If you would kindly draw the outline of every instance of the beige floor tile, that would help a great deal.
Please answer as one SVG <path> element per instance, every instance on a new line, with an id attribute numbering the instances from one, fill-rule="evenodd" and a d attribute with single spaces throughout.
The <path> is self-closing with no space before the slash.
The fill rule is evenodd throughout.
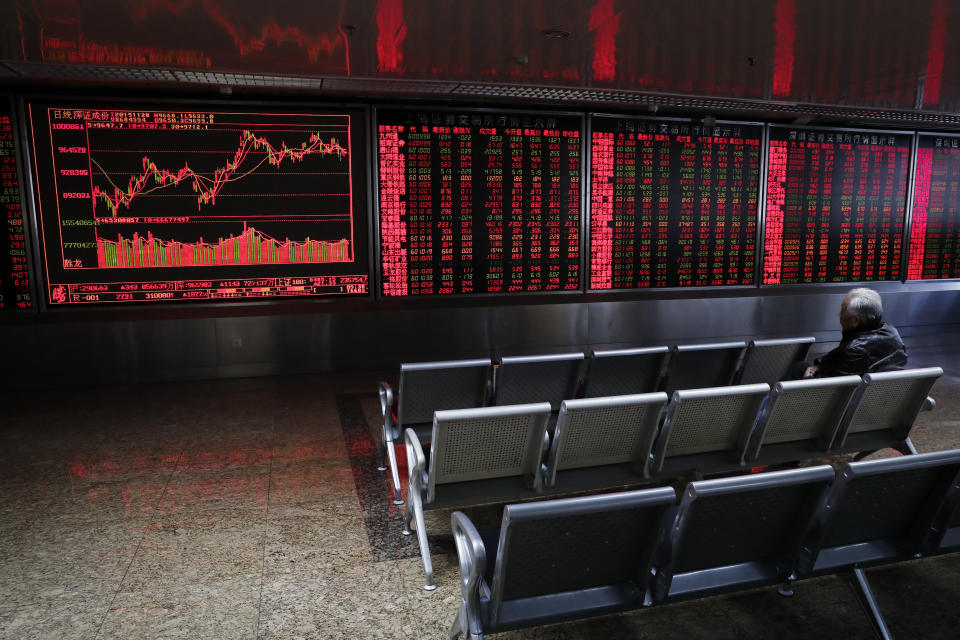
<path id="1" fill-rule="evenodd" d="M 161 639 L 175 639 L 234 640 L 255 637 L 260 599 L 260 574 L 244 574 L 225 579 L 202 583 L 173 584 L 133 591 L 122 591 L 118 593 L 104 619 L 98 640 Z"/>
<path id="2" fill-rule="evenodd" d="M 109 605 L 114 596 L 114 592 L 109 590 L 94 592 L 86 590 L 78 592 L 65 591 L 47 594 L 39 601 L 0 613 L 0 637 L 21 640 L 66 638 L 82 640 L 92 640 L 96 637 Z"/>
<path id="3" fill-rule="evenodd" d="M 409 602 L 402 588 L 399 568 L 396 562 L 380 562 L 328 571 L 310 580 L 264 580 L 258 637 L 263 640 L 296 639 L 406 639 L 418 637 L 415 621 L 409 609 Z"/>
<path id="4" fill-rule="evenodd" d="M 262 574 L 264 541 L 266 526 L 265 514 L 249 511 L 195 510 L 159 516 L 149 522 L 142 540 L 123 580 L 121 591 L 134 592 L 185 584 L 203 583 L 227 580 L 243 575 L 258 575 Z"/>

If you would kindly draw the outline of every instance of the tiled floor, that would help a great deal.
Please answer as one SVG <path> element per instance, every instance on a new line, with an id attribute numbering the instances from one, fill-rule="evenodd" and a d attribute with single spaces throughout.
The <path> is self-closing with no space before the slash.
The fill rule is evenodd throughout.
<path id="1" fill-rule="evenodd" d="M 373 437 L 379 423 L 375 384 L 384 373 L 258 379 L 18 393 L 3 396 L 4 415 L 0 439 L 0 638 L 445 638 L 460 598 L 446 510 L 427 514 L 439 590 L 426 593 L 415 538 L 400 537 L 399 511 L 388 501 L 388 475 L 378 472 Z M 766 589 L 498 636 L 512 639 L 665 638 L 869 638 L 873 632 L 849 585 L 837 576 L 802 583 L 789 601 Z M 955 604 L 960 593 L 959 558 L 944 556 L 870 571 L 875 590 L 897 637 L 956 638 Z M 960 379 L 949 377 L 937 383 L 938 410 L 921 416 L 913 438 L 921 452 L 960 445 Z M 473 519 L 496 524 L 499 507 L 470 510 Z"/>

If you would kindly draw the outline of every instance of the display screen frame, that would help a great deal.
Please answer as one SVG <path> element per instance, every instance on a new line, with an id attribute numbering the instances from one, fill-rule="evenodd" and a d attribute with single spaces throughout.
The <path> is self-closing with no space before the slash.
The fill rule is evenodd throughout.
<path id="1" fill-rule="evenodd" d="M 757 236 L 753 261 L 753 283 L 748 284 L 657 287 L 631 287 L 607 289 L 595 289 L 588 287 L 591 276 L 588 259 L 588 271 L 585 275 L 588 293 L 624 297 L 630 295 L 641 297 L 651 297 L 658 293 L 695 292 L 726 292 L 740 290 L 751 290 L 759 288 L 761 244 Z M 767 137 L 768 123 L 758 121 L 718 119 L 713 121 L 713 125 L 735 125 L 761 127 L 760 152 L 756 217 L 756 233 L 759 234 L 763 227 L 764 215 L 767 157 L 766 143 Z M 595 117 L 648 122 L 667 122 L 683 124 L 703 125 L 703 119 L 690 117 L 660 117 L 645 115 L 629 115 L 606 112 L 588 111 L 587 116 L 587 137 L 592 146 L 593 121 Z M 585 253 L 589 254 L 592 250 L 591 226 L 590 221 L 592 214 L 590 207 L 591 199 L 587 199 L 585 216 L 587 220 L 587 226 L 585 238 Z M 592 155 L 588 149 L 587 166 L 588 198 L 592 195 Z"/>
<path id="2" fill-rule="evenodd" d="M 936 138 L 947 138 L 960 140 L 960 132 L 945 132 L 923 131 L 915 131 L 914 153 L 912 160 L 908 225 L 905 231 L 905 244 L 907 252 L 903 267 L 902 280 L 905 284 L 918 283 L 937 283 L 960 282 L 960 275 L 952 278 L 928 278 L 910 279 L 909 274 L 909 262 L 912 257 L 912 244 L 911 239 L 914 220 L 914 213 L 913 209 L 916 183 L 916 172 L 919 159 L 920 141 L 921 137 Z"/>
<path id="3" fill-rule="evenodd" d="M 585 270 L 587 266 L 585 234 L 589 228 L 587 206 L 589 194 L 589 181 L 586 173 L 588 162 L 585 156 L 589 151 L 588 136 L 588 114 L 582 111 L 547 109 L 499 108 L 468 105 L 458 109 L 449 105 L 388 103 L 376 105 L 371 111 L 370 140 L 371 149 L 370 162 L 372 172 L 371 187 L 372 194 L 371 207 L 373 251 L 375 262 L 375 300 L 384 302 L 397 301 L 408 303 L 415 301 L 501 298 L 507 303 L 527 297 L 560 296 L 568 297 L 585 293 L 587 284 Z M 579 119 L 580 141 L 579 247 L 578 265 L 579 273 L 579 285 L 577 289 L 542 291 L 488 292 L 392 296 L 383 295 L 383 254 L 381 249 L 380 208 L 379 142 L 378 131 L 380 112 L 398 110 L 467 114 L 492 114 L 499 115 L 575 117 Z"/>
<path id="4" fill-rule="evenodd" d="M 38 270 L 36 238 L 37 230 L 35 226 L 34 206 L 31 176 L 29 169 L 29 145 L 27 135 L 27 128 L 21 102 L 14 93 L 0 93 L 0 100 L 8 109 L 11 119 L 11 127 L 20 205 L 23 222 L 24 244 L 31 305 L 29 309 L 0 311 L 0 318 L 26 317 L 41 312 L 43 303 L 39 295 L 40 288 L 38 282 L 40 275 Z"/>
<path id="5" fill-rule="evenodd" d="M 39 312 L 62 314 L 136 312 L 152 309 L 165 314 L 177 309 L 192 313 L 212 312 L 218 315 L 231 308 L 240 313 L 258 308 L 288 308 L 315 305 L 350 307 L 373 300 L 373 257 L 370 251 L 371 223 L 371 182 L 369 148 L 369 127 L 371 104 L 353 101 L 339 101 L 250 99 L 232 100 L 213 96 L 193 97 L 154 97 L 145 94 L 92 96 L 88 94 L 35 92 L 18 94 L 16 98 L 19 111 L 22 115 L 19 125 L 22 139 L 24 178 L 29 180 L 29 216 L 31 235 L 34 299 Z M 357 274 L 367 275 L 367 291 L 363 293 L 349 293 L 328 295 L 276 296 L 204 299 L 177 299 L 160 304 L 144 301 L 105 301 L 94 303 L 50 304 L 47 298 L 50 284 L 45 263 L 38 188 L 38 160 L 33 153 L 33 130 L 29 121 L 31 105 L 41 109 L 61 105 L 65 108 L 97 108 L 120 111 L 132 110 L 155 111 L 165 110 L 204 111 L 219 113 L 240 113 L 257 110 L 265 114 L 319 115 L 338 110 L 349 111 L 351 116 L 351 146 L 355 151 L 352 167 L 354 220 L 367 228 L 357 233 L 357 246 L 366 252 L 365 260 L 356 260 Z"/>
<path id="6" fill-rule="evenodd" d="M 758 287 L 765 290 L 770 289 L 790 290 L 794 288 L 829 287 L 842 287 L 878 285 L 882 283 L 905 283 L 906 268 L 909 260 L 909 236 L 911 224 L 912 197 L 914 184 L 918 130 L 887 129 L 864 127 L 845 127 L 767 123 L 766 127 L 768 131 L 766 145 L 764 149 L 764 191 L 762 200 L 763 214 L 763 223 L 759 230 L 760 235 L 758 243 Z M 853 280 L 818 282 L 808 282 L 763 284 L 763 271 L 765 267 L 765 250 L 767 213 L 766 209 L 767 197 L 767 171 L 769 159 L 770 132 L 776 129 L 798 130 L 821 132 L 865 133 L 891 135 L 904 135 L 910 137 L 910 150 L 908 154 L 907 180 L 905 192 L 905 200 L 903 212 L 904 220 L 901 236 L 901 262 L 897 278 L 882 280 Z"/>

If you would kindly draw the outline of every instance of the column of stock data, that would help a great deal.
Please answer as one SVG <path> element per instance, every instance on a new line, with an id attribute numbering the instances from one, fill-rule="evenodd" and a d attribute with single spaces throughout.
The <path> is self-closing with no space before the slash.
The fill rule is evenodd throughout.
<path id="1" fill-rule="evenodd" d="M 328 113 L 238 112 L 145 108 L 109 108 L 30 104 L 48 299 L 51 304 L 254 298 L 364 294 L 368 291 L 367 225 L 358 177 L 365 175 L 361 111 Z"/>
<path id="2" fill-rule="evenodd" d="M 770 127 L 764 251 L 763 284 L 845 282 L 899 279 L 910 152 L 910 135 L 898 133 L 784 128 Z"/>
<path id="3" fill-rule="evenodd" d="M 0 181 L 2 181 L 2 195 L 0 195 L 4 220 L 0 230 L 0 311 L 26 311 L 33 307 L 31 296 L 23 214 L 17 170 L 17 162 L 15 152 L 13 120 L 9 102 L 0 98 Z"/>
<path id="4" fill-rule="evenodd" d="M 560 291 L 580 288 L 581 117 L 565 115 L 430 111 L 387 109 L 377 111 L 380 242 L 383 296 Z"/>
<path id="5" fill-rule="evenodd" d="M 626 288 L 739 285 L 754 283 L 762 126 L 721 122 L 711 127 L 685 122 L 592 116 L 591 163 L 590 288 L 595 290 Z"/>
<path id="6" fill-rule="evenodd" d="M 924 135 L 920 134 L 915 175 L 908 271 L 908 279 L 960 278 L 960 139 L 953 137 Z"/>

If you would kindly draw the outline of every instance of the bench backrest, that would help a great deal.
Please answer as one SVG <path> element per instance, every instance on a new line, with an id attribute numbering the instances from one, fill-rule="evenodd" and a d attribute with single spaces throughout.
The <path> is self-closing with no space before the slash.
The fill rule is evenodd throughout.
<path id="1" fill-rule="evenodd" d="M 651 557 L 665 520 L 671 520 L 677 495 L 670 487 L 505 506 L 491 586 L 488 619 L 493 627 L 509 627 L 515 619 L 540 624 L 643 605 L 648 589 Z"/>
<path id="2" fill-rule="evenodd" d="M 829 465 L 695 482 L 687 486 L 681 502 L 678 519 L 668 543 L 669 549 L 657 563 L 653 600 L 657 602 L 686 597 L 729 587 L 781 582 L 791 573 L 794 561 L 805 537 L 807 526 L 822 506 L 835 473 Z"/>
<path id="3" fill-rule="evenodd" d="M 550 407 L 546 402 L 533 404 L 440 411 L 435 413 L 428 470 L 427 503 L 433 502 L 440 485 L 514 476 L 524 477 L 532 489 L 539 486 L 541 460 Z"/>
<path id="4" fill-rule="evenodd" d="M 562 403 L 551 446 L 546 475 L 547 487 L 555 484 L 558 471 L 631 462 L 637 464 L 639 475 L 643 474 L 657 431 L 660 415 L 668 399 L 664 392 L 597 398 L 566 400 Z"/>
<path id="5" fill-rule="evenodd" d="M 734 374 L 743 351 L 746 347 L 746 343 L 742 341 L 733 342 L 672 346 L 666 374 L 665 389 L 670 396 L 674 390 L 726 386 L 732 383 Z"/>
<path id="6" fill-rule="evenodd" d="M 837 433 L 842 416 L 861 381 L 860 376 L 844 376 L 840 377 L 776 382 L 762 410 L 748 448 L 746 460 L 753 464 L 773 464 L 791 460 L 791 452 L 795 452 L 793 460 L 801 460 L 817 451 L 826 454 Z"/>
<path id="7" fill-rule="evenodd" d="M 944 504 L 942 512 L 935 520 L 933 535 L 925 544 L 925 552 L 930 553 L 940 553 L 960 550 L 960 492 L 952 492 Z"/>
<path id="8" fill-rule="evenodd" d="M 803 558 L 797 569 L 801 575 L 835 570 L 847 566 L 909 558 L 921 551 L 930 533 L 931 526 L 949 493 L 958 491 L 956 485 L 960 478 L 960 449 L 851 463 L 846 463 L 840 468 L 821 522 L 811 530 L 809 539 L 804 543 Z"/>
<path id="9" fill-rule="evenodd" d="M 759 340 L 751 340 L 745 352 L 739 375 L 738 384 L 746 384 L 764 382 L 773 386 L 776 382 L 787 379 L 790 369 L 795 363 L 805 359 L 811 346 L 815 341 L 815 337 L 801 337 L 799 338 Z"/>
<path id="10" fill-rule="evenodd" d="M 442 362 L 410 363 L 401 365 L 397 404 L 397 423 L 401 430 L 410 425 L 432 422 L 434 411 L 441 410 L 480 407 L 485 405 L 491 366 L 491 359 L 474 359 Z"/>
<path id="11" fill-rule="evenodd" d="M 883 441 L 902 440 L 906 438 L 933 385 L 944 371 L 938 367 L 865 374 L 842 420 L 832 448 L 837 451 L 848 451 L 880 448 L 892 445 Z"/>
<path id="12" fill-rule="evenodd" d="M 587 398 L 637 394 L 655 392 L 661 378 L 669 351 L 668 346 L 657 347 L 594 351 L 589 362 L 589 369 L 585 382 L 583 396 Z"/>
<path id="13" fill-rule="evenodd" d="M 651 472 L 655 475 L 665 471 L 665 463 L 672 458 L 679 458 L 701 454 L 713 454 L 717 461 L 736 463 L 741 461 L 762 404 L 769 391 L 769 387 L 765 382 L 751 385 L 675 391 L 667 408 L 662 428 L 656 442 Z M 691 467 L 676 472 L 692 471 L 698 468 L 696 463 Z"/>
<path id="14" fill-rule="evenodd" d="M 562 401 L 575 396 L 580 379 L 580 374 L 585 355 L 581 352 L 571 353 L 530 356 L 504 357 L 496 371 L 495 378 L 496 405 L 507 405 L 538 402 L 549 402 L 554 411 L 559 410 Z"/>

